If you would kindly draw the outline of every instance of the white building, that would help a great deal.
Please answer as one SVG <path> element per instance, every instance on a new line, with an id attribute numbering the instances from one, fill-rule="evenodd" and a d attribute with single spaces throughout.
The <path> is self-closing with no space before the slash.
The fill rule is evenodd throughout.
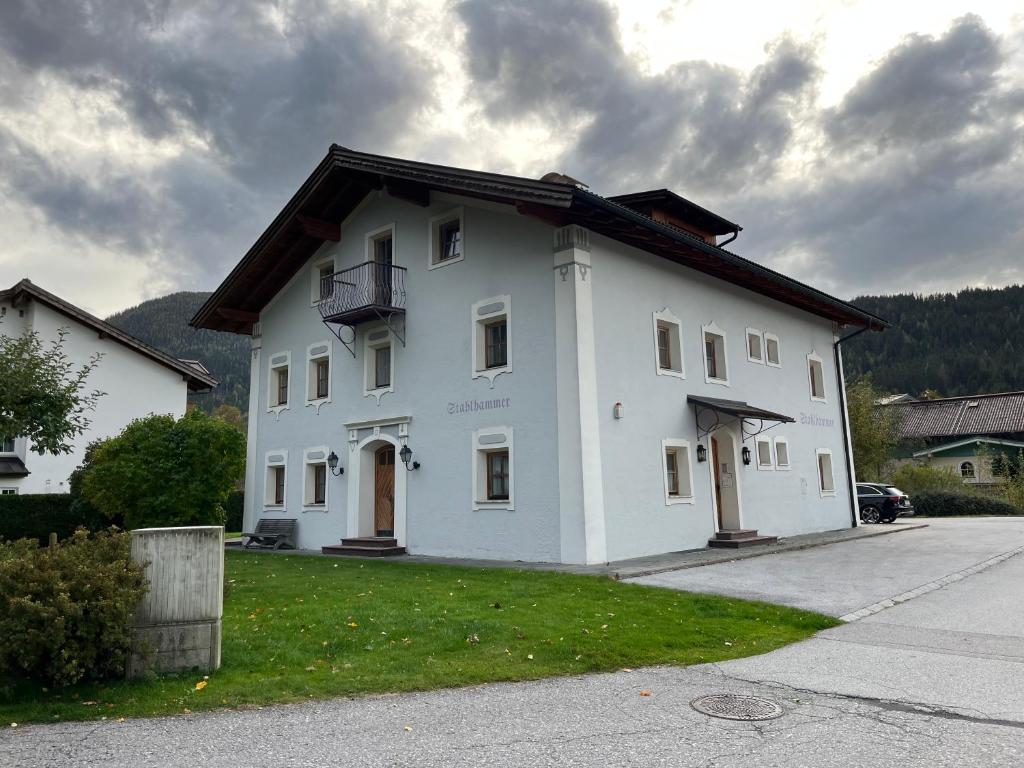
<path id="1" fill-rule="evenodd" d="M 857 524 L 838 343 L 843 335 L 886 325 L 864 311 L 724 250 L 716 240 L 741 228 L 665 190 L 605 199 L 558 173 L 538 181 L 368 155 L 335 146 L 194 318 L 193 325 L 253 336 L 245 526 L 248 531 L 263 517 L 296 519 L 299 547 L 335 546 L 342 538 L 388 536 L 412 553 L 500 559 L 594 563 L 701 547 L 745 529 L 776 536 L 843 528 Z"/>
<path id="2" fill-rule="evenodd" d="M 107 393 L 98 400 L 95 410 L 89 413 L 90 425 L 85 433 L 75 439 L 71 453 L 57 455 L 33 453 L 28 438 L 0 436 L 0 493 L 60 493 L 68 491 L 68 477 L 81 464 L 86 446 L 94 440 L 117 435 L 131 420 L 155 413 L 180 416 L 185 413 L 187 392 L 208 391 L 217 383 L 198 362 L 175 359 L 74 306 L 25 279 L 7 290 L 0 291 L 0 334 L 19 336 L 26 332 L 36 332 L 46 346 L 57 339 L 60 328 L 67 331 L 64 348 L 68 360 L 78 369 L 99 352 L 103 357 L 85 383 L 86 391 L 98 390 Z"/>

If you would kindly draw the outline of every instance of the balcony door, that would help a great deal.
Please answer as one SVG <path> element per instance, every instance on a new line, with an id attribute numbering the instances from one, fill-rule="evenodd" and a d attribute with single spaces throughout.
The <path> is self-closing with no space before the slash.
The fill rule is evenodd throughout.
<path id="1" fill-rule="evenodd" d="M 374 304 L 386 307 L 393 305 L 393 239 L 392 232 L 388 231 L 375 238 L 373 242 L 373 262 L 375 299 Z"/>

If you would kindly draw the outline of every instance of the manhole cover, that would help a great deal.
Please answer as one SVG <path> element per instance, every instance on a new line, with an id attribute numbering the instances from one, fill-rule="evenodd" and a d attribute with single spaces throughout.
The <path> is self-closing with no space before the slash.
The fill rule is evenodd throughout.
<path id="1" fill-rule="evenodd" d="M 771 700 L 755 697 L 732 694 L 718 694 L 699 697 L 691 701 L 691 705 L 695 710 L 714 717 L 733 720 L 748 721 L 768 720 L 780 717 L 784 712 L 781 706 Z"/>

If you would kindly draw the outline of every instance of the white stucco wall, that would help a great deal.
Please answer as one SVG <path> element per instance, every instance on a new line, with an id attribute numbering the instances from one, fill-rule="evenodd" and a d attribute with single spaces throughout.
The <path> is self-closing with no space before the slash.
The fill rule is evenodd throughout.
<path id="1" fill-rule="evenodd" d="M 610 560 L 702 547 L 715 532 L 711 462 L 696 462 L 697 433 L 693 406 L 686 403 L 687 394 L 737 400 L 796 418 L 796 423 L 779 425 L 764 434 L 788 438 L 791 470 L 758 470 L 754 440 L 747 441 L 753 455 L 750 466 L 738 465 L 737 477 L 743 527 L 779 536 L 849 527 L 852 523 L 831 322 L 594 234 L 592 244 L 594 312 L 608 555 Z M 678 438 L 689 440 L 695 503 L 666 505 L 661 456 L 663 439 Z M 685 378 L 657 375 L 653 314 L 666 308 L 680 320 Z M 712 323 L 726 332 L 729 386 L 705 382 L 702 326 Z M 749 327 L 776 334 L 780 339 L 781 368 L 747 361 L 745 331 Z M 816 449 L 832 450 L 836 494 L 827 498 L 819 495 Z M 811 401 L 806 356 L 813 351 L 822 358 L 827 402 Z M 614 403 L 623 402 L 624 419 L 613 419 Z"/>
<path id="2" fill-rule="evenodd" d="M 116 435 L 133 419 L 156 413 L 170 413 L 179 418 L 186 411 L 187 385 L 182 375 L 145 357 L 125 346 L 109 339 L 100 339 L 96 331 L 33 300 L 25 310 L 24 327 L 17 329 L 5 322 L 0 325 L 0 333 L 11 334 L 28 327 L 39 333 L 45 346 L 56 339 L 59 328 L 66 328 L 65 351 L 76 370 L 98 352 L 104 356 L 86 382 L 85 391 L 99 390 L 106 393 L 89 415 L 90 425 L 86 433 L 75 440 L 71 453 L 54 456 L 32 453 L 25 439 L 17 440 L 16 451 L 31 473 L 25 478 L 0 478 L 0 487 L 16 487 L 19 493 L 66 493 L 68 476 L 81 463 L 85 448 L 90 441 Z M 19 313 L 16 309 L 7 313 L 8 318 Z"/>

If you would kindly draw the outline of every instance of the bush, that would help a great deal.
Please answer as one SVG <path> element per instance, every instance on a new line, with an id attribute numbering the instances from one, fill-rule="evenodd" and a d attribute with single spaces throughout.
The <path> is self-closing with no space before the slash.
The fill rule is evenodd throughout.
<path id="1" fill-rule="evenodd" d="M 111 519 L 122 518 L 127 528 L 203 525 L 222 525 L 225 521 L 224 504 L 244 472 L 245 460 L 245 436 L 235 427 L 195 409 L 177 420 L 168 415 L 156 415 L 132 421 L 119 435 L 96 446 L 90 464 L 83 468 L 81 482 L 84 499 Z"/>
<path id="2" fill-rule="evenodd" d="M 1009 516 L 1023 514 L 1016 507 L 1002 500 L 972 493 L 944 491 L 925 491 L 911 497 L 917 515 L 938 517 L 953 516 Z"/>
<path id="3" fill-rule="evenodd" d="M 130 647 L 130 618 L 148 588 L 142 568 L 130 560 L 130 535 L 114 531 L 91 534 L 80 530 L 55 547 L 41 548 L 37 542 L 27 539 L 0 544 L 0 625 L 0 676 L 5 680 L 29 678 L 55 686 L 67 686 L 84 679 L 122 676 Z"/>
<path id="4" fill-rule="evenodd" d="M 950 468 L 937 467 L 923 463 L 907 463 L 896 468 L 891 477 L 891 485 L 895 486 L 909 495 L 916 501 L 916 496 L 929 491 L 945 491 L 957 493 L 969 493 L 965 488 L 962 478 Z"/>
<path id="5" fill-rule="evenodd" d="M 225 504 L 226 518 L 224 525 L 226 531 L 235 532 L 243 532 L 244 492 L 235 490 L 229 494 Z"/>
<path id="6" fill-rule="evenodd" d="M 79 510 L 73 509 L 73 498 L 67 494 L 19 494 L 0 496 L 0 541 L 24 538 L 34 539 L 45 544 L 51 531 L 55 533 L 62 539 L 68 537 L 79 527 L 94 529 L 103 526 L 98 518 L 84 518 Z"/>

